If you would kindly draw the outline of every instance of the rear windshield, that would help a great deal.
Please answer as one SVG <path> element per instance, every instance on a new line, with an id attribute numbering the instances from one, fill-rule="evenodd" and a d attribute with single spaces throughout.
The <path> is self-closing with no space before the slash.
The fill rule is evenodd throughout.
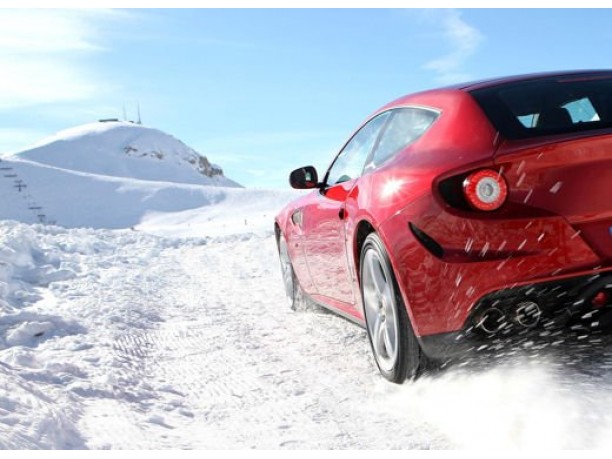
<path id="1" fill-rule="evenodd" d="M 511 83 L 488 88 L 474 90 L 470 92 L 480 105 L 498 131 L 507 139 L 518 139 L 612 127 L 612 73 L 601 75 L 574 75 Z"/>

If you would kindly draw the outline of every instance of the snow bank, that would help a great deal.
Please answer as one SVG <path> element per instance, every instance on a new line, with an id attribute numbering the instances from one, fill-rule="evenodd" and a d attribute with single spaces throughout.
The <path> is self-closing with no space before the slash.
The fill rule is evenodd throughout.
<path id="1" fill-rule="evenodd" d="M 0 337 L 0 348 L 16 344 L 32 344 L 25 336 L 35 337 L 48 333 L 54 328 L 53 323 L 48 321 L 31 323 L 27 321 L 28 314 L 22 312 L 23 308 L 43 299 L 36 287 L 46 286 L 50 283 L 73 278 L 76 274 L 72 266 L 61 261 L 58 248 L 46 247 L 44 241 L 40 240 L 37 233 L 33 228 L 15 223 L 1 222 L 0 244 L 0 329 L 4 332 Z"/>
<path id="2" fill-rule="evenodd" d="M 77 321 L 62 317 L 60 312 L 47 307 L 48 300 L 42 289 L 51 283 L 71 279 L 76 276 L 75 265 L 63 260 L 62 247 L 49 245 L 48 240 L 41 238 L 37 228 L 15 223 L 0 222 L 0 447 L 4 449 L 19 449 L 73 447 L 82 446 L 75 431 L 74 409 L 69 406 L 58 405 L 55 398 L 43 388 L 42 381 L 52 385 L 61 374 L 48 367 L 44 357 L 35 353 L 35 348 L 42 342 L 61 336 L 77 333 L 82 330 Z"/>
<path id="3" fill-rule="evenodd" d="M 68 229 L 39 225 L 27 225 L 15 222 L 0 222 L 0 449 L 30 449 L 85 448 L 86 444 L 78 432 L 77 425 L 88 396 L 104 394 L 111 397 L 126 381 L 117 368 L 121 366 L 113 349 L 114 336 L 125 330 L 149 329 L 159 322 L 158 311 L 135 307 L 134 311 L 112 291 L 96 289 L 103 276 L 114 286 L 132 282 L 130 289 L 144 288 L 139 280 L 146 279 L 147 266 L 165 250 L 179 245 L 200 244 L 206 241 L 164 240 L 133 231 L 97 231 L 85 229 Z M 122 268 L 135 265 L 132 281 L 123 272 Z M 134 381 L 134 388 L 142 383 Z M 129 398 L 132 394 L 122 394 Z"/>
<path id="4" fill-rule="evenodd" d="M 304 192 L 291 190 L 264 190 L 224 189 L 222 195 L 216 195 L 219 199 L 213 204 L 180 212 L 161 212 L 151 211 L 145 215 L 137 229 L 153 234 L 170 237 L 212 236 L 219 237 L 238 234 L 272 234 L 275 215 L 289 202 L 301 196 Z"/>
<path id="5" fill-rule="evenodd" d="M 245 218 L 252 223 L 256 217 L 260 224 L 271 227 L 274 212 L 299 194 L 292 191 L 271 191 L 196 185 L 172 182 L 151 181 L 105 176 L 73 171 L 22 160 L 16 161 L 3 160 L 0 164 L 11 168 L 11 174 L 17 178 L 0 179 L 0 193 L 5 198 L 0 201 L 0 218 L 16 220 L 27 223 L 50 222 L 69 228 L 83 227 L 116 229 L 132 227 L 152 218 L 162 226 L 167 223 L 161 215 L 189 211 L 189 215 L 180 216 L 193 223 L 201 222 L 196 215 L 201 214 L 211 222 L 230 216 L 234 218 L 233 222 L 227 220 L 226 224 L 245 226 Z M 19 180 L 28 186 L 21 189 L 15 187 L 14 180 Z M 218 230 L 209 225 L 209 230 L 219 232 L 223 227 Z M 150 222 L 147 227 L 156 226 L 156 222 Z"/>

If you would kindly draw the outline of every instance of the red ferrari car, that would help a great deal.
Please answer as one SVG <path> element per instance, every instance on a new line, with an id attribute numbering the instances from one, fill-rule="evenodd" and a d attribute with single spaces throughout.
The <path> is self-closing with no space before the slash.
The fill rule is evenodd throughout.
<path id="1" fill-rule="evenodd" d="M 425 363 L 454 355 L 495 336 L 531 330 L 571 326 L 602 327 L 612 322 L 612 71 L 583 71 L 517 76 L 465 84 L 408 95 L 390 103 L 371 115 L 340 150 L 321 180 L 311 165 L 293 171 L 289 181 L 294 188 L 314 190 L 283 209 L 274 221 L 287 296 L 293 306 L 302 292 L 318 303 L 366 326 L 376 363 L 385 379 L 398 383 L 418 375 Z"/>

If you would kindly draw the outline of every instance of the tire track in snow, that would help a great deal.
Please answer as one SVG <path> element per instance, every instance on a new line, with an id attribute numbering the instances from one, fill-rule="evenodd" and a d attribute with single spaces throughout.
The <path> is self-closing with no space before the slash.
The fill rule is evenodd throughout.
<path id="1" fill-rule="evenodd" d="M 385 417 L 377 416 L 375 412 L 355 410 L 354 396 L 363 396 L 366 401 L 372 384 L 379 384 L 380 380 L 372 364 L 364 330 L 334 315 L 320 311 L 295 314 L 288 310 L 283 294 L 273 238 L 256 238 L 236 244 L 221 244 L 204 248 L 184 257 L 184 268 L 194 276 L 194 285 L 200 285 L 200 297 L 184 303 L 201 304 L 201 313 L 206 315 L 207 305 L 215 305 L 217 309 L 209 317 L 211 326 L 225 330 L 221 348 L 217 350 L 217 365 L 207 366 L 216 381 L 194 381 L 189 390 L 205 406 L 210 403 L 208 397 L 216 386 L 241 388 L 241 382 L 248 381 L 250 390 L 242 400 L 241 411 L 218 421 L 220 429 L 232 433 L 231 443 L 259 447 L 313 448 L 388 447 L 400 445 L 423 446 L 427 441 L 413 440 L 405 432 L 406 425 L 396 426 Z M 372 423 L 389 424 L 389 429 L 398 433 L 399 442 L 392 438 L 380 438 L 379 431 L 371 432 Z M 232 406 L 231 391 L 226 389 L 218 403 L 222 406 Z M 361 370 L 364 378 L 358 381 Z M 183 373 L 181 380 L 189 379 Z"/>
<path id="2" fill-rule="evenodd" d="M 176 262 L 172 256 L 174 248 L 154 239 L 148 242 L 153 246 L 144 250 L 140 247 L 123 247 L 120 257 L 108 257 L 104 270 L 96 274 L 96 290 L 88 293 L 97 299 L 97 308 L 114 325 L 109 331 L 109 341 L 99 342 L 98 346 L 109 350 L 104 360 L 95 365 L 90 383 L 76 389 L 86 405 L 80 424 L 84 436 L 88 438 L 87 447 L 95 449 L 118 448 L 122 449 L 143 448 L 172 448 L 174 444 L 166 441 L 165 431 L 171 428 L 158 414 L 166 406 L 156 407 L 156 401 L 163 392 L 151 375 L 158 358 L 158 329 L 163 322 L 162 315 L 172 301 L 171 293 L 177 281 L 174 271 Z M 91 289 L 89 279 L 85 279 L 81 287 L 85 292 Z"/>
<path id="3" fill-rule="evenodd" d="M 235 413 L 223 420 L 224 429 L 233 433 L 233 442 L 259 447 L 307 447 L 311 438 L 322 438 L 331 430 L 311 408 L 317 405 L 305 397 L 307 390 L 302 379 L 290 361 L 299 361 L 300 354 L 293 352 L 285 332 L 276 337 L 275 333 L 282 332 L 282 324 L 266 311 L 266 303 L 271 302 L 285 306 L 283 297 L 270 298 L 270 267 L 268 263 L 261 265 L 257 248 L 271 244 L 272 238 L 251 240 L 238 246 L 224 248 L 215 247 L 207 254 L 211 259 L 207 266 L 217 265 L 219 271 L 232 274 L 220 285 L 211 278 L 216 274 L 209 271 L 190 269 L 202 279 L 199 283 L 217 288 L 208 288 L 205 293 L 205 302 L 225 305 L 224 314 L 215 316 L 219 319 L 216 325 L 225 328 L 229 334 L 226 341 L 235 345 L 226 347 L 227 351 L 220 360 L 226 370 L 217 385 L 234 388 L 240 387 L 239 381 L 247 376 L 248 380 L 257 384 L 258 389 L 242 395 L 241 411 L 237 417 Z M 339 439 L 350 435 L 333 421 L 332 430 Z M 278 266 L 274 261 L 273 271 L 276 276 Z M 237 254 L 237 257 L 227 257 L 227 252 Z M 274 351 L 270 350 L 270 340 Z"/>
<path id="4" fill-rule="evenodd" d="M 128 252 L 120 260 L 112 259 L 98 280 L 98 295 L 103 297 L 109 289 L 113 300 L 99 301 L 99 309 L 108 308 L 119 326 L 114 340 L 102 344 L 111 350 L 112 362 L 109 374 L 100 375 L 102 391 L 92 389 L 79 392 L 87 406 L 80 424 L 89 448 L 294 448 L 420 448 L 446 444 L 436 433 L 407 419 L 397 419 L 380 410 L 376 396 L 384 396 L 389 384 L 382 381 L 373 364 L 364 330 L 342 318 L 315 308 L 311 311 L 295 313 L 286 307 L 273 235 L 214 240 L 204 245 L 192 244 L 170 246 L 156 254 L 150 265 L 136 253 Z"/>

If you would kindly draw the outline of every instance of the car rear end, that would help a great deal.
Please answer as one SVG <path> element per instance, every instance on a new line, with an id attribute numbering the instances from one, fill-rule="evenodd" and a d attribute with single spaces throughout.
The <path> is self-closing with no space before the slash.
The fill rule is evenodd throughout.
<path id="1" fill-rule="evenodd" d="M 498 133 L 490 164 L 470 164 L 464 170 L 454 169 L 434 180 L 433 200 L 421 199 L 404 212 L 416 244 L 404 244 L 405 255 L 399 261 L 413 320 L 425 352 L 436 357 L 462 351 L 465 337 L 506 335 L 525 330 L 544 330 L 571 325 L 591 329 L 612 326 L 612 72 L 584 72 L 507 80 L 464 88 L 475 100 Z"/>
<path id="2" fill-rule="evenodd" d="M 528 304 L 537 305 L 541 312 L 543 325 L 561 325 L 578 321 L 593 329 L 612 323 L 612 80 L 612 72 L 589 72 L 558 75 L 475 90 L 472 93 L 503 138 L 495 156 L 495 165 L 504 173 L 510 189 L 509 202 L 523 204 L 527 207 L 560 218 L 564 221 L 565 235 L 551 251 L 565 253 L 566 262 L 552 276 L 567 274 L 559 279 L 558 288 L 552 294 L 547 284 L 539 297 L 540 305 L 534 300 Z M 583 270 L 582 276 L 572 273 Z"/>

